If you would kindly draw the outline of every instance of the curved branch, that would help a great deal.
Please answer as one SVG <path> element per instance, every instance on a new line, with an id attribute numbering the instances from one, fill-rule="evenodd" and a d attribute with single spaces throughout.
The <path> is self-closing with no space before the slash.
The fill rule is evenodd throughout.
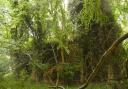
<path id="1" fill-rule="evenodd" d="M 92 70 L 92 72 L 89 76 L 87 80 L 83 85 L 78 88 L 79 89 L 85 89 L 91 81 L 96 75 L 99 70 L 103 64 L 105 60 L 104 58 L 110 54 L 121 42 L 128 38 L 128 33 L 125 34 L 121 37 L 119 38 L 115 41 L 114 42 L 108 49 L 108 50 L 104 52 L 104 53 L 101 57 L 99 61 L 94 70 L 93 72 Z"/>
<path id="2" fill-rule="evenodd" d="M 52 88 L 57 89 L 55 88 L 65 89 L 63 86 L 51 86 L 48 88 Z"/>

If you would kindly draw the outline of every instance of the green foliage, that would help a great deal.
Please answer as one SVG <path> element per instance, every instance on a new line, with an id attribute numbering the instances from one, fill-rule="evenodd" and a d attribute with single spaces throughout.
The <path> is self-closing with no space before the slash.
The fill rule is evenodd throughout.
<path id="1" fill-rule="evenodd" d="M 68 43 L 69 41 L 73 41 L 74 37 L 74 33 L 72 24 L 70 20 L 69 19 L 68 13 L 65 10 L 63 4 L 63 2 L 58 0 L 50 0 L 49 2 L 46 0 L 40 1 L 42 0 L 30 0 L 32 1 L 24 0 L 20 0 L 18 1 L 10 1 L 11 6 L 10 15 L 11 19 L 10 24 L 11 22 L 10 29 L 10 33 L 11 37 L 10 38 L 12 41 L 14 45 L 10 49 L 12 53 L 11 57 L 12 56 L 16 56 L 18 55 L 14 55 L 15 51 L 15 50 L 21 52 L 21 54 L 24 53 L 30 54 L 31 59 L 30 62 L 32 70 L 37 70 L 38 74 L 44 72 L 47 68 L 47 64 L 44 64 L 48 61 L 54 58 L 53 57 L 51 54 L 53 54 L 53 51 L 51 50 L 55 50 L 54 56 L 60 56 L 56 53 L 59 52 L 57 49 L 61 49 L 65 51 L 67 53 L 69 53 L 68 47 Z M 21 74 L 23 77 L 24 76 L 24 72 L 21 69 Z M 50 47 L 54 44 L 57 45 L 53 48 Z M 22 56 L 20 60 L 24 60 L 25 58 L 22 59 Z M 18 65 L 16 62 L 15 65 Z M 23 76 L 22 73 L 22 71 L 23 72 Z"/>
<path id="2" fill-rule="evenodd" d="M 4 0 L 0 0 L 0 47 L 0 53 L 6 56 L 0 56 L 0 80 L 4 80 L 0 84 L 0 88 L 7 89 L 35 89 L 39 88 L 42 89 L 47 89 L 46 85 L 38 85 L 31 83 L 31 79 L 29 80 L 34 70 L 36 72 L 35 75 L 39 79 L 43 79 L 43 73 L 47 72 L 50 67 L 56 66 L 57 71 L 55 72 L 60 74 L 60 80 L 61 80 L 68 84 L 76 82 L 79 82 L 81 74 L 81 69 L 84 65 L 88 68 L 83 71 L 89 72 L 92 71 L 96 64 L 97 64 L 98 60 L 101 55 L 111 44 L 119 35 L 121 31 L 118 31 L 120 28 L 117 23 L 117 22 L 123 26 L 121 27 L 126 27 L 127 24 L 128 2 L 127 0 L 109 0 L 111 5 L 112 13 L 106 13 L 102 7 L 101 0 L 83 0 L 81 8 L 75 8 L 79 2 L 79 0 L 74 0 L 74 5 L 70 7 L 75 11 L 70 14 L 65 9 L 63 4 L 63 0 Z M 118 49 L 122 49 L 121 51 L 119 50 L 113 55 L 118 56 L 110 59 L 122 59 L 128 60 L 128 55 L 126 54 L 128 51 L 128 47 L 126 43 Z M 13 78 L 12 69 L 9 77 L 8 75 L 9 67 L 12 62 L 5 57 L 10 54 L 12 60 L 16 71 L 17 66 L 19 69 L 18 70 L 20 78 L 16 82 Z M 70 54 L 69 45 L 74 44 L 78 45 L 81 51 L 80 58 L 74 58 L 76 57 L 75 53 L 72 57 Z M 91 84 L 88 89 L 105 89 L 109 88 L 109 86 L 97 84 Z M 25 67 L 22 62 L 28 61 L 23 54 L 29 55 L 30 60 L 25 64 L 29 66 L 31 70 L 30 74 L 27 75 Z M 65 64 L 60 64 L 62 57 L 62 52 L 65 59 L 66 59 Z M 75 62 L 74 64 L 74 59 L 79 59 Z M 72 47 L 73 51 L 77 50 Z M 74 88 L 67 88 L 68 89 L 76 89 Z M 122 55 L 119 58 L 118 55 Z M 21 64 L 23 66 L 18 67 Z M 51 75 L 55 77 L 57 75 Z M 118 60 L 121 64 L 122 62 Z M 14 61 L 19 61 L 15 63 Z M 16 52 L 17 55 L 14 55 Z M 82 62 L 80 59 L 83 59 Z M 74 14 L 71 16 L 69 15 Z"/>
<path id="3" fill-rule="evenodd" d="M 36 84 L 30 81 L 29 79 L 25 81 L 23 80 L 15 80 L 14 76 L 12 75 L 14 74 L 8 74 L 10 75 L 5 78 L 4 79 L 0 84 L 1 89 L 9 89 L 7 88 L 12 89 L 38 89 L 36 88 L 41 89 L 49 89 L 48 86 L 51 86 L 43 83 L 39 84 Z M 110 85 L 109 85 L 106 83 L 93 83 L 89 85 L 90 86 L 86 88 L 88 89 L 111 89 Z M 65 85 L 63 86 L 67 89 L 77 89 L 78 87 L 78 85 L 68 86 L 69 85 Z"/>
<path id="4" fill-rule="evenodd" d="M 84 0 L 83 3 L 83 8 L 80 13 L 78 17 L 81 21 L 81 22 L 86 28 L 87 29 L 91 27 L 91 23 L 95 22 L 96 23 L 101 23 L 102 24 L 106 22 L 108 18 L 109 17 L 105 16 L 101 8 L 102 2 L 101 4 L 101 0 L 95 0 L 97 1 L 91 0 Z"/>
<path id="5" fill-rule="evenodd" d="M 9 71 L 9 68 L 11 64 L 11 60 L 8 58 L 11 56 L 4 55 L 0 55 L 0 72 L 4 72 L 2 73 L 6 72 L 5 73 Z"/>
<path id="6" fill-rule="evenodd" d="M 127 27 L 127 23 L 128 17 L 127 19 L 128 12 L 127 14 L 128 8 L 128 0 L 109 0 L 110 2 L 110 6 L 111 4 L 113 15 L 114 13 L 115 20 L 117 20 L 117 21 L 121 26 L 123 29 L 123 30 L 127 29 L 124 27 Z"/>
<path id="7" fill-rule="evenodd" d="M 71 84 L 73 82 L 78 80 L 80 76 L 79 76 L 81 65 L 79 64 L 71 64 L 67 63 L 65 64 L 61 64 L 57 65 L 58 72 L 60 75 L 60 79 L 63 79 L 65 84 Z M 75 77 L 78 76 L 77 78 Z"/>
<path id="8" fill-rule="evenodd" d="M 38 85 L 34 83 L 33 83 L 29 80 L 24 80 L 26 81 L 22 80 L 15 80 L 14 76 L 13 75 L 9 75 L 11 76 L 6 77 L 0 84 L 1 89 L 38 89 L 36 88 L 41 89 L 48 89 L 47 85 L 48 87 L 48 85 L 41 84 L 40 86 L 40 84 Z"/>

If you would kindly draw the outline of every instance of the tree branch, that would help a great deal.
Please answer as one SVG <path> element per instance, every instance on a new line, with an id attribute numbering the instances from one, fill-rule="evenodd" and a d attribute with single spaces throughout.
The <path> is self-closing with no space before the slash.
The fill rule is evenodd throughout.
<path id="1" fill-rule="evenodd" d="M 114 42 L 108 49 L 108 50 L 104 52 L 104 53 L 101 57 L 99 61 L 94 70 L 93 72 L 92 70 L 92 72 L 89 76 L 87 80 L 83 85 L 78 88 L 79 89 L 85 89 L 91 81 L 96 75 L 103 64 L 105 60 L 104 58 L 110 54 L 121 42 L 128 38 L 128 33 L 125 34 L 121 37 L 119 38 L 115 41 Z"/>
<path id="2" fill-rule="evenodd" d="M 55 89 L 59 88 L 62 89 L 66 89 L 62 86 L 51 86 L 48 88 L 54 88 Z"/>

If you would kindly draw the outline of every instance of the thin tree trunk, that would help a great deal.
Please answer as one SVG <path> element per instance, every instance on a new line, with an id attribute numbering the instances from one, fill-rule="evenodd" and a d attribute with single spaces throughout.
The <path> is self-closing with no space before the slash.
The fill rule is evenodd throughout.
<path id="1" fill-rule="evenodd" d="M 108 67 L 108 83 L 110 84 L 112 80 L 110 79 L 114 79 L 113 74 L 113 69 L 111 64 L 109 64 Z"/>
<path id="2" fill-rule="evenodd" d="M 84 59 L 82 57 L 81 63 L 82 67 L 81 68 L 80 81 L 82 83 L 84 83 L 85 78 L 84 73 Z"/>
<path id="3" fill-rule="evenodd" d="M 64 57 L 64 51 L 61 47 L 61 54 L 62 64 L 66 63 L 65 62 Z"/>

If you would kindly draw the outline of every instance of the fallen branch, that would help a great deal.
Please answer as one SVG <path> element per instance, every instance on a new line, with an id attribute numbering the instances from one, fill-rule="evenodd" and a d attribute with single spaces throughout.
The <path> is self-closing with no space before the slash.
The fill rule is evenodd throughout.
<path id="1" fill-rule="evenodd" d="M 105 60 L 105 57 L 109 55 L 121 42 L 128 38 L 128 33 L 125 34 L 121 37 L 119 38 L 115 41 L 114 42 L 108 49 L 108 50 L 104 52 L 104 53 L 101 57 L 99 61 L 94 70 L 93 72 L 92 70 L 92 72 L 89 76 L 87 80 L 83 85 L 78 88 L 79 89 L 85 89 L 91 81 L 96 75 L 99 70 L 103 64 Z"/>
<path id="2" fill-rule="evenodd" d="M 59 89 L 57 88 L 62 89 L 66 89 L 62 86 L 51 86 L 48 88 L 50 88 Z"/>

